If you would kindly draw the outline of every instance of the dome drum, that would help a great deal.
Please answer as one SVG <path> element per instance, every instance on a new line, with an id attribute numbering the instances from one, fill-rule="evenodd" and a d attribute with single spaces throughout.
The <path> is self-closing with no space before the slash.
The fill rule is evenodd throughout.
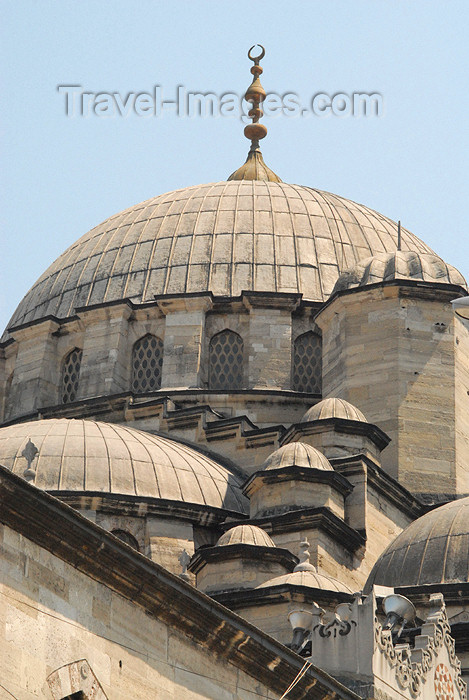
<path id="1" fill-rule="evenodd" d="M 140 306 L 124 301 L 80 309 L 75 316 L 64 322 L 50 318 L 29 323 L 12 331 L 5 376 L 9 377 L 5 404 L 4 421 L 56 408 L 56 416 L 66 409 L 68 415 L 82 416 L 83 403 L 102 397 L 117 397 L 125 393 L 133 393 L 136 398 L 162 393 L 176 395 L 186 392 L 199 392 L 199 404 L 205 400 L 216 410 L 232 412 L 229 396 L 235 394 L 240 413 L 246 414 L 247 406 L 253 406 L 248 416 L 257 423 L 266 392 L 271 392 L 274 410 L 278 397 L 282 396 L 278 412 L 270 413 L 270 423 L 292 422 L 299 419 L 316 394 L 314 386 L 294 387 L 292 380 L 292 361 L 296 339 L 306 331 L 312 333 L 315 326 L 310 316 L 307 322 L 298 319 L 297 306 L 311 307 L 296 294 L 245 294 L 237 299 L 225 300 L 217 299 L 210 294 L 194 293 L 161 299 Z M 80 352 L 80 367 L 74 367 L 74 392 L 63 395 L 64 366 L 70 353 L 75 350 Z M 154 345 L 153 355 L 138 353 L 138 346 L 146 340 Z M 254 394 L 243 401 L 242 394 L 250 390 Z M 73 407 L 78 401 L 81 405 L 74 414 Z M 31 366 L 31 356 L 34 351 L 35 362 Z"/>
<path id="2" fill-rule="evenodd" d="M 362 454 L 380 464 L 381 451 L 386 448 L 390 442 L 390 438 L 379 427 L 368 422 L 333 416 L 314 420 L 304 420 L 308 416 L 309 410 L 299 423 L 295 423 L 289 427 L 281 439 L 281 445 L 289 444 L 298 440 L 319 450 L 329 459 L 348 457 Z"/>
<path id="3" fill-rule="evenodd" d="M 276 450 L 265 460 L 262 470 L 254 473 L 243 486 L 243 493 L 250 498 L 250 518 L 265 517 L 307 508 L 322 507 L 328 508 L 340 518 L 344 519 L 344 498 L 353 490 L 346 478 L 335 472 L 325 456 L 314 448 L 300 442 L 293 442 Z"/>
<path id="4" fill-rule="evenodd" d="M 254 588 L 273 576 L 281 575 L 292 571 L 298 560 L 289 550 L 276 547 L 273 543 L 269 546 L 243 543 L 236 543 L 219 546 L 202 548 L 193 557 L 188 568 L 196 577 L 197 588 L 211 595 L 219 592 Z"/>
<path id="5" fill-rule="evenodd" d="M 255 472 L 246 483 L 243 490 L 244 494 L 250 498 L 250 517 L 255 518 L 279 515 L 297 510 L 326 507 L 339 518 L 344 519 L 344 498 L 352 491 L 352 487 L 346 478 L 335 472 L 311 468 L 291 466 L 267 471 Z"/>

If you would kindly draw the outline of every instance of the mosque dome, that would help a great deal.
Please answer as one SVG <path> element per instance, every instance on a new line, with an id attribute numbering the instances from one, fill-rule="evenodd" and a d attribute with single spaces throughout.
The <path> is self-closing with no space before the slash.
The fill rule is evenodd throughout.
<path id="1" fill-rule="evenodd" d="M 22 454 L 29 439 L 38 450 L 28 471 L 35 486 L 50 491 L 94 492 L 143 497 L 195 504 L 240 513 L 246 512 L 247 502 L 240 489 L 241 481 L 238 476 L 208 457 L 187 446 L 164 437 L 154 435 L 121 425 L 94 421 L 62 418 L 19 423 L 0 429 L 0 464 L 23 477 L 28 463 Z"/>
<path id="2" fill-rule="evenodd" d="M 300 422 L 302 423 L 319 420 L 325 420 L 331 418 L 337 418 L 365 422 L 367 421 L 364 415 L 360 410 L 350 403 L 340 398 L 328 398 L 319 402 L 313 406 L 305 413 Z"/>
<path id="3" fill-rule="evenodd" d="M 271 470 L 294 466 L 318 469 L 328 471 L 333 471 L 333 467 L 324 455 L 317 449 L 307 444 L 300 442 L 291 442 L 274 451 L 265 461 L 261 468 L 265 470 Z"/>
<path id="4" fill-rule="evenodd" d="M 258 589 L 276 586 L 298 586 L 336 592 L 340 592 L 352 594 L 352 590 L 344 583 L 334 578 L 321 574 L 316 571 L 297 571 L 271 579 L 259 585 Z"/>
<path id="5" fill-rule="evenodd" d="M 210 292 L 221 297 L 237 296 L 243 291 L 302 293 L 304 299 L 321 302 L 329 297 L 341 270 L 375 254 L 385 255 L 397 248 L 397 226 L 393 221 L 364 206 L 338 196 L 307 187 L 261 180 L 233 180 L 184 188 L 161 195 L 116 214 L 94 228 L 69 247 L 44 273 L 22 300 L 9 323 L 9 328 L 50 316 L 66 319 L 82 307 L 128 299 L 138 304 L 154 301 L 154 296 Z M 416 260 L 425 260 L 433 251 L 409 231 L 402 230 L 402 256 L 414 254 Z M 462 281 L 453 268 L 445 266 L 446 274 Z"/>
<path id="6" fill-rule="evenodd" d="M 349 269 L 343 272 L 339 277 L 334 287 L 333 293 L 357 287 L 400 279 L 405 280 L 413 280 L 434 283 L 440 283 L 460 286 L 466 289 L 466 281 L 459 271 L 454 267 L 446 263 L 439 257 L 433 253 L 416 250 L 399 250 L 395 251 L 377 251 L 371 256 L 359 261 Z"/>
<path id="7" fill-rule="evenodd" d="M 219 539 L 216 546 L 221 546 L 241 544 L 270 547 L 275 547 L 276 545 L 267 533 L 259 527 L 251 525 L 238 525 L 225 532 Z"/>
<path id="8" fill-rule="evenodd" d="M 413 522 L 391 543 L 377 561 L 368 579 L 365 589 L 369 590 L 375 584 L 390 586 L 416 586 L 430 584 L 469 583 L 469 496 L 436 508 Z"/>

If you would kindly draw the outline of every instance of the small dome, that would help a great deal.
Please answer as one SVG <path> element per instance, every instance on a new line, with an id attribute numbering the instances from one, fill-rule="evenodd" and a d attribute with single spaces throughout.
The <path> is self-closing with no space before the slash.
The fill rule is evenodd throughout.
<path id="1" fill-rule="evenodd" d="M 276 546 L 268 534 L 262 529 L 256 526 L 250 525 L 238 525 L 225 532 L 219 539 L 216 546 L 221 546 L 238 544 L 242 544 L 269 547 L 274 547 Z"/>
<path id="2" fill-rule="evenodd" d="M 293 586 L 298 586 L 336 592 L 341 592 L 351 594 L 352 590 L 344 583 L 334 578 L 312 571 L 293 571 L 295 572 L 271 579 L 259 585 L 257 588 L 264 588 L 274 586 L 282 586 L 286 585 Z"/>
<path id="3" fill-rule="evenodd" d="M 302 423 L 319 420 L 323 420 L 331 418 L 338 418 L 358 421 L 363 422 L 367 422 L 363 413 L 353 405 L 343 399 L 337 398 L 326 398 L 307 410 L 300 422 Z"/>
<path id="4" fill-rule="evenodd" d="M 28 464 L 22 453 L 30 438 L 38 450 L 32 462 L 32 477 L 37 487 L 51 491 L 97 492 L 144 497 L 197 504 L 243 513 L 247 510 L 247 502 L 240 489 L 241 481 L 238 476 L 208 457 L 192 448 L 169 439 L 117 424 L 63 418 L 20 423 L 0 429 L 0 463 L 22 477 Z"/>
<path id="5" fill-rule="evenodd" d="M 294 466 L 311 468 L 331 471 L 333 468 L 325 456 L 317 449 L 307 444 L 300 442 L 292 442 L 277 449 L 266 459 L 262 466 L 263 470 L 271 470 Z"/>
<path id="6" fill-rule="evenodd" d="M 373 584 L 392 586 L 416 586 L 430 584 L 469 582 L 469 497 L 465 497 L 432 510 L 409 525 L 388 547 L 377 561 L 368 579 L 365 589 L 370 590 Z"/>
<path id="7" fill-rule="evenodd" d="M 465 279 L 457 269 L 446 263 L 434 253 L 407 251 L 395 251 L 393 252 L 377 252 L 372 256 L 358 262 L 351 268 L 340 275 L 335 285 L 332 293 L 366 285 L 400 279 L 410 279 L 418 281 L 456 285 L 467 288 Z"/>

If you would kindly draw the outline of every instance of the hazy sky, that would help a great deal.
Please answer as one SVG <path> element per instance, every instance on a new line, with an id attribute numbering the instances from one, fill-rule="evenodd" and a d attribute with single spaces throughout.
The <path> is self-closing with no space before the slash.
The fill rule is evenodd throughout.
<path id="1" fill-rule="evenodd" d="M 64 96 L 56 86 L 76 84 L 91 93 L 151 92 L 159 84 L 166 100 L 174 100 L 178 84 L 189 92 L 242 93 L 251 82 L 246 50 L 258 41 L 267 48 L 262 79 L 265 89 L 279 94 L 296 93 L 306 106 L 316 93 L 381 93 L 384 107 L 382 117 L 289 117 L 284 115 L 263 119 L 270 132 L 262 146 L 266 162 L 285 181 L 331 191 L 367 205 L 401 222 L 469 278 L 468 197 L 468 0 L 439 1 L 431 0 L 335 0 L 250 2 L 81 0 L 3 0 L 1 7 L 1 47 L 3 67 L 1 118 L 2 158 L 1 220 L 2 224 L 0 322 L 2 329 L 24 294 L 45 269 L 70 244 L 109 215 L 155 195 L 189 185 L 226 179 L 245 159 L 248 143 L 242 134 L 243 125 L 238 118 L 187 118 L 168 110 L 160 116 L 66 116 Z"/>

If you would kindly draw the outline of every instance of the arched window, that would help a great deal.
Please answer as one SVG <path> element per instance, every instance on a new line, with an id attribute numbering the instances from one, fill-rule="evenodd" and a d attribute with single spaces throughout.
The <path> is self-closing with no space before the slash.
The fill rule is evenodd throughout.
<path id="1" fill-rule="evenodd" d="M 75 401 L 78 389 L 80 371 L 83 351 L 78 348 L 74 348 L 66 357 L 63 364 L 62 381 L 62 403 L 70 403 Z"/>
<path id="2" fill-rule="evenodd" d="M 239 389 L 243 387 L 243 339 L 236 333 L 229 330 L 224 330 L 213 337 L 210 342 L 209 355 L 209 388 L 221 390 L 226 389 Z"/>
<path id="3" fill-rule="evenodd" d="M 158 337 L 151 335 L 146 335 L 140 339 L 134 344 L 132 354 L 132 391 L 136 393 L 144 393 L 158 390 L 161 386 L 163 355 L 163 341 Z"/>
<path id="4" fill-rule="evenodd" d="M 130 546 L 137 551 L 139 551 L 139 547 L 138 543 L 136 539 L 132 534 L 125 530 L 115 529 L 110 532 L 124 543 Z"/>
<path id="5" fill-rule="evenodd" d="M 297 337 L 294 343 L 292 363 L 292 389 L 295 391 L 308 392 L 318 394 L 322 393 L 322 341 L 319 335 L 311 331 Z"/>

